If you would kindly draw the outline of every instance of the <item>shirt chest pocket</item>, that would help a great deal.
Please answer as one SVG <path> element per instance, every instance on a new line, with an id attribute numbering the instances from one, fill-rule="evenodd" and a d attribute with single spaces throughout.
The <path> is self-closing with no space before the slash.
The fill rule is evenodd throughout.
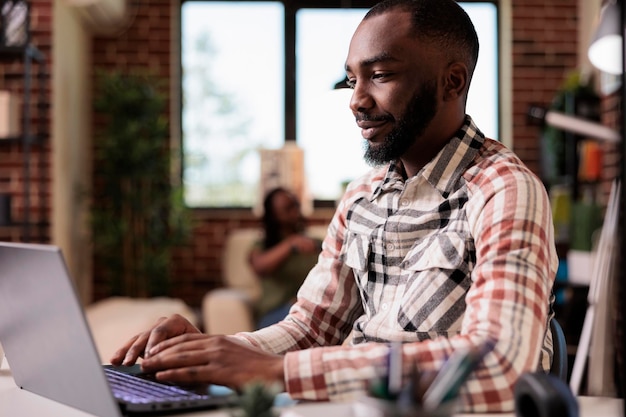
<path id="1" fill-rule="evenodd" d="M 473 244 L 465 235 L 458 233 L 439 233 L 415 245 L 407 254 L 402 263 L 402 269 L 406 275 L 405 286 L 398 315 L 398 324 L 406 331 L 416 332 L 418 340 L 431 339 L 441 335 L 450 336 L 459 332 L 461 320 L 465 311 L 465 296 L 471 284 L 470 272 L 473 264 Z"/>
<path id="2" fill-rule="evenodd" d="M 464 261 L 468 261 L 468 249 L 469 243 L 467 239 L 463 234 L 454 232 L 450 233 L 440 233 L 423 240 L 411 248 L 403 260 L 401 267 L 406 270 L 413 271 L 425 271 L 431 269 L 441 269 L 448 270 L 457 269 L 462 265 Z"/>
<path id="3" fill-rule="evenodd" d="M 354 232 L 349 232 L 346 237 L 342 259 L 345 264 L 352 269 L 360 289 L 362 291 L 366 290 L 367 284 L 369 259 L 371 251 L 370 239 L 369 235 L 362 234 Z"/>

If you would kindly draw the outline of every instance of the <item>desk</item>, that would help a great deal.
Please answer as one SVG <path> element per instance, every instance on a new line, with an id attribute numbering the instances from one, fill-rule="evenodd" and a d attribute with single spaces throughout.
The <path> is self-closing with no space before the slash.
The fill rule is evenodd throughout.
<path id="1" fill-rule="evenodd" d="M 37 416 L 42 417 L 50 416 L 79 417 L 88 417 L 92 415 L 20 389 L 15 385 L 10 370 L 4 363 L 0 368 L 0 416 L 23 417 Z M 312 404 L 304 404 L 286 408 L 280 414 L 284 417 L 351 417 L 351 405 L 346 404 L 314 403 Z M 594 397 L 580 397 L 579 401 L 581 412 L 579 417 L 622 417 L 622 399 Z M 227 410 L 220 411 L 202 411 L 176 414 L 180 417 L 231 417 Z M 502 414 L 460 414 L 455 417 L 513 417 L 514 413 L 504 413 Z"/>

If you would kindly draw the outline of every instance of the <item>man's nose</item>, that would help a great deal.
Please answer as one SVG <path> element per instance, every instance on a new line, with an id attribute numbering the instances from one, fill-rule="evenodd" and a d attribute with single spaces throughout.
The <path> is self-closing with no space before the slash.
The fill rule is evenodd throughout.
<path id="1" fill-rule="evenodd" d="M 365 112 L 373 107 L 374 101 L 368 89 L 366 83 L 360 83 L 356 82 L 354 86 L 352 95 L 350 101 L 350 106 L 351 110 L 355 113 L 360 113 Z"/>

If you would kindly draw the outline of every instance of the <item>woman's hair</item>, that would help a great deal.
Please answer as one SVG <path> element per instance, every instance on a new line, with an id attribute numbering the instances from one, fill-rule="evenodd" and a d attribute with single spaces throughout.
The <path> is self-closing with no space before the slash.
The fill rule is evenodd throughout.
<path id="1" fill-rule="evenodd" d="M 282 187 L 277 187 L 269 191 L 266 195 L 263 202 L 263 210 L 264 208 L 262 219 L 265 235 L 264 245 L 265 249 L 269 249 L 282 241 L 281 230 L 281 225 L 276 216 L 273 202 L 276 195 L 283 193 L 290 195 L 293 193 Z"/>

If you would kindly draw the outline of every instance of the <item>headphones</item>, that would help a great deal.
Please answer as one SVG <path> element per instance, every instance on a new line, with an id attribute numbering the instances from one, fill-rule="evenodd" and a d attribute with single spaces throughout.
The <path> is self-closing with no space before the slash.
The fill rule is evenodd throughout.
<path id="1" fill-rule="evenodd" d="M 514 388 L 515 412 L 516 417 L 579 417 L 579 407 L 576 399 L 568 385 L 559 378 L 552 374 L 541 372 L 526 372 L 520 376 Z"/>

